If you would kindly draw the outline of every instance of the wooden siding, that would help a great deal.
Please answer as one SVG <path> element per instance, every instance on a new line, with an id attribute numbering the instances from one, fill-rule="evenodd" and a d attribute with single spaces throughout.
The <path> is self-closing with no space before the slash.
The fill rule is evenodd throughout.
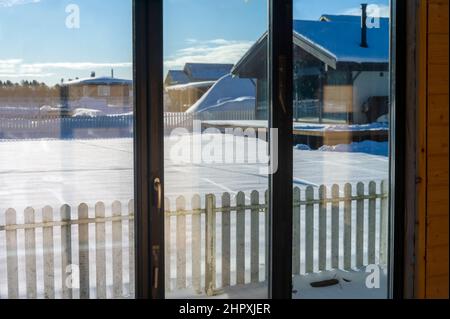
<path id="1" fill-rule="evenodd" d="M 419 172 L 420 180 L 418 196 L 419 214 L 418 253 L 419 253 L 417 279 L 417 298 L 449 298 L 449 207 L 448 190 L 449 182 L 448 141 L 449 131 L 448 64 L 448 0 L 422 0 L 420 18 L 419 72 L 420 76 L 419 105 Z"/>

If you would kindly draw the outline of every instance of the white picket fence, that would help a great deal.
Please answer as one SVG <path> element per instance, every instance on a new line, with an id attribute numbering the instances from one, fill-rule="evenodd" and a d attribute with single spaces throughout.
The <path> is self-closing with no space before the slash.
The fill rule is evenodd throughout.
<path id="1" fill-rule="evenodd" d="M 0 140 L 5 139 L 28 139 L 51 138 L 64 139 L 83 138 L 110 138 L 133 137 L 134 116 L 131 114 L 119 115 L 115 115 L 88 117 L 59 117 L 51 116 L 31 118 L 1 118 L 0 125 Z M 181 128 L 186 129 L 191 132 L 194 127 L 194 121 L 219 120 L 255 120 L 255 113 L 252 111 L 226 111 L 228 112 L 178 113 L 164 113 L 164 128 L 166 134 L 170 134 L 174 129 Z"/>
<path id="2" fill-rule="evenodd" d="M 72 212 L 72 208 L 64 204 L 57 213 L 50 207 L 43 208 L 41 221 L 34 218 L 37 212 L 31 207 L 24 210 L 23 223 L 17 223 L 17 212 L 12 209 L 6 211 L 4 227 L 0 225 L 0 240 L 6 240 L 6 258 L 0 258 L 0 275 L 7 276 L 7 295 L 0 298 L 117 298 L 132 297 L 134 293 L 134 204 L 131 200 L 125 210 L 120 202 L 114 202 L 108 210 L 101 201 L 91 208 L 83 203 Z M 188 203 L 182 195 L 174 203 L 165 199 L 165 256 L 166 290 L 170 292 L 190 288 L 195 292 L 213 295 L 217 289 L 266 281 L 266 274 L 268 208 L 267 195 L 254 191 L 250 194 L 239 192 L 235 196 L 225 193 L 218 197 L 210 194 L 203 197 L 196 195 Z M 387 182 L 366 184 L 358 183 L 355 187 L 348 183 L 342 188 L 334 184 L 329 197 L 325 185 L 316 190 L 312 187 L 294 189 L 293 234 L 293 275 L 305 274 L 330 269 L 357 269 L 369 264 L 387 264 L 386 252 L 388 233 L 388 207 Z M 79 276 L 73 277 L 73 264 L 79 268 Z M 37 267 L 37 256 L 43 260 L 41 268 Z M 67 285 L 69 279 L 75 280 L 75 285 Z M 19 260 L 24 260 L 25 265 L 19 265 Z M 36 274 L 44 274 L 40 280 Z"/>
<path id="3" fill-rule="evenodd" d="M 164 113 L 164 127 L 166 133 L 170 133 L 174 129 L 180 128 L 184 128 L 191 132 L 194 127 L 194 121 L 234 121 L 243 120 L 247 121 L 251 120 L 255 120 L 256 116 L 254 111 L 248 110 L 250 111 L 229 111 L 213 112 L 191 113 Z"/>

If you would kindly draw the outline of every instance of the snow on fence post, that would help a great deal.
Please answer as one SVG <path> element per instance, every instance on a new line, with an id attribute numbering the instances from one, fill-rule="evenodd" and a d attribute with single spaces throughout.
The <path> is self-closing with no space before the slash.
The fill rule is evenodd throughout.
<path id="1" fill-rule="evenodd" d="M 388 251 L 387 252 L 388 230 L 388 225 L 389 201 L 388 194 L 389 190 L 389 186 L 388 181 L 384 180 L 381 184 L 381 193 L 382 199 L 381 199 L 380 222 L 380 265 L 387 265 Z"/>
<path id="2" fill-rule="evenodd" d="M 364 199 L 365 187 L 363 183 L 359 182 L 357 185 L 356 218 L 356 230 L 357 228 L 356 235 L 356 268 L 359 269 L 363 266 L 364 262 L 364 203 Z"/>
<path id="3" fill-rule="evenodd" d="M 191 224 L 192 248 L 192 257 L 191 255 L 192 263 L 192 286 L 194 290 L 197 294 L 201 294 L 201 212 L 201 199 L 199 195 L 194 195 L 192 199 L 192 207 L 193 213 L 191 217 Z"/>
<path id="4" fill-rule="evenodd" d="M 35 228 L 29 228 L 25 229 L 25 233 L 26 269 L 26 283 L 27 299 L 37 299 L 37 290 L 36 267 L 36 245 Z M 29 225 L 33 225 L 35 222 L 35 211 L 32 207 L 27 207 L 24 212 L 24 218 L 25 224 Z"/>
<path id="5" fill-rule="evenodd" d="M 18 263 L 17 240 L 17 230 L 15 229 L 8 230 L 8 226 L 16 225 L 16 211 L 13 209 L 8 209 L 5 216 L 6 228 L 5 233 L 6 237 L 7 274 L 8 296 L 9 299 L 18 299 L 19 295 L 18 270 Z"/>
<path id="6" fill-rule="evenodd" d="M 104 203 L 100 202 L 95 205 L 95 216 L 97 220 L 95 224 L 96 248 L 96 295 L 97 299 L 107 299 L 106 284 L 106 254 L 105 245 L 106 241 L 105 230 L 105 222 L 100 220 L 105 219 L 105 207 Z"/>
<path id="7" fill-rule="evenodd" d="M 312 186 L 307 186 L 305 194 L 306 203 L 305 214 L 305 271 L 308 275 L 308 273 L 313 273 L 314 269 L 314 203 L 313 205 L 314 197 L 314 190 Z"/>
<path id="8" fill-rule="evenodd" d="M 205 253 L 205 289 L 207 296 L 213 296 L 215 292 L 216 286 L 216 249 L 215 245 L 216 231 L 216 200 L 214 195 L 211 194 L 206 196 L 206 222 L 205 220 L 206 227 L 205 236 L 206 234 Z"/>
<path id="9" fill-rule="evenodd" d="M 177 218 L 176 226 L 177 224 L 176 241 L 177 247 L 176 251 L 177 255 L 177 289 L 182 289 L 186 288 L 186 217 L 185 213 L 186 207 L 185 197 L 181 196 L 176 199 L 176 206 Z"/>
<path id="10" fill-rule="evenodd" d="M 236 215 L 236 277 L 237 285 L 245 285 L 245 195 L 243 192 L 239 192 L 236 197 L 237 208 Z"/>
<path id="11" fill-rule="evenodd" d="M 293 246 L 292 263 L 293 275 L 300 275 L 300 208 L 300 190 L 298 187 L 294 187 L 293 196 L 294 201 L 293 204 Z"/>
<path id="12" fill-rule="evenodd" d="M 327 196 L 327 188 L 323 185 L 319 189 L 319 202 L 320 200 L 319 209 L 319 271 L 326 271 L 327 251 L 327 202 L 326 204 Z"/>
<path id="13" fill-rule="evenodd" d="M 344 257 L 344 270 L 350 270 L 352 266 L 352 227 L 351 229 L 352 223 L 352 185 L 348 182 L 344 187 L 344 253 L 343 251 Z"/>
<path id="14" fill-rule="evenodd" d="M 251 212 L 251 269 L 251 283 L 259 283 L 259 192 L 253 191 L 251 194 L 251 203 L 252 207 Z"/>
<path id="15" fill-rule="evenodd" d="M 50 206 L 43 207 L 42 216 L 42 220 L 44 224 L 49 224 L 43 227 L 43 250 L 44 272 L 44 295 L 46 299 L 55 299 L 55 292 L 54 261 L 53 228 L 53 210 Z"/>
<path id="16" fill-rule="evenodd" d="M 79 257 L 78 262 L 79 260 L 79 275 L 80 299 L 89 299 L 90 297 L 89 263 L 89 227 L 87 221 L 89 217 L 89 210 L 87 204 L 83 203 L 78 206 L 78 225 Z"/>
<path id="17" fill-rule="evenodd" d="M 369 184 L 369 197 L 370 197 L 369 201 L 368 224 L 368 264 L 375 264 L 375 251 L 376 229 L 376 184 L 373 180 Z"/>
<path id="18" fill-rule="evenodd" d="M 170 212 L 171 210 L 170 201 L 166 196 L 164 205 L 165 213 L 165 219 L 164 228 L 165 236 L 164 234 L 165 240 L 165 286 L 167 291 L 172 291 L 171 282 L 171 250 L 172 252 L 171 245 L 171 219 Z"/>
<path id="19" fill-rule="evenodd" d="M 331 268 L 334 269 L 338 269 L 339 267 L 339 217 L 340 213 L 339 192 L 339 185 L 332 185 L 332 199 L 331 222 Z"/>
<path id="20" fill-rule="evenodd" d="M 231 256 L 230 251 L 231 231 L 230 226 L 231 222 L 230 203 L 230 194 L 225 192 L 222 196 L 222 287 L 230 287 L 230 271 L 231 261 L 230 263 Z"/>
<path id="21" fill-rule="evenodd" d="M 113 219 L 112 224 L 112 247 L 113 255 L 112 253 L 113 265 L 113 298 L 123 297 L 123 252 L 122 245 L 123 247 L 122 236 L 122 205 L 120 201 L 114 201 L 112 204 L 112 215 Z"/>
<path id="22" fill-rule="evenodd" d="M 129 296 L 135 296 L 135 250 L 134 252 L 135 244 L 135 231 L 134 226 L 135 228 L 134 217 L 134 200 L 130 200 L 128 204 L 128 231 L 129 253 Z"/>
<path id="23" fill-rule="evenodd" d="M 67 205 L 63 205 L 60 210 L 61 222 L 63 223 L 61 227 L 61 260 L 62 282 L 62 299 L 73 299 L 72 287 L 68 281 L 70 275 L 69 271 L 71 267 L 72 261 L 72 235 L 70 222 L 71 218 L 71 208 Z"/>

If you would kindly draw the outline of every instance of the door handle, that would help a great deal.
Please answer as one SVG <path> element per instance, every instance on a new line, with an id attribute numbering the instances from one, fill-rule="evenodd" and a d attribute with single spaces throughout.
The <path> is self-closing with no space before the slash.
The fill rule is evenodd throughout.
<path id="1" fill-rule="evenodd" d="M 161 209 L 162 207 L 162 186 L 160 178 L 155 178 L 154 181 L 154 190 L 156 193 L 157 201 L 157 205 L 156 205 L 158 209 Z"/>

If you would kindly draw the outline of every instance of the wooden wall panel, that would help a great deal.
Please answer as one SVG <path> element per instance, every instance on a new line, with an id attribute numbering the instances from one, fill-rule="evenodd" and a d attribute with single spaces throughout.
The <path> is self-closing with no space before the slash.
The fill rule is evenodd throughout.
<path id="1" fill-rule="evenodd" d="M 421 0 L 421 34 L 419 46 L 420 57 L 421 89 L 419 93 L 420 97 L 419 123 L 423 123 L 419 135 L 420 147 L 419 154 L 419 175 L 422 181 L 418 194 L 419 204 L 418 285 L 417 297 L 434 298 L 449 298 L 449 292 L 449 201 L 448 197 L 449 185 L 449 143 L 448 138 L 449 134 L 448 61 L 448 0 Z"/>

